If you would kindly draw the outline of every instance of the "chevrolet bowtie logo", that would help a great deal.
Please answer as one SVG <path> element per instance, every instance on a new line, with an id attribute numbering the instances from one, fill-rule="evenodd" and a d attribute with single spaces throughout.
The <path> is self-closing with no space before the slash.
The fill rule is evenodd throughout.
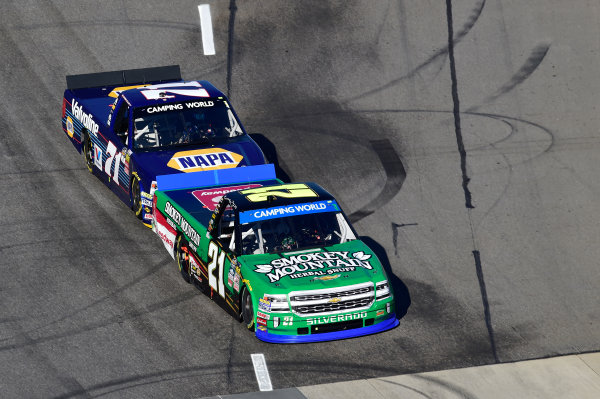
<path id="1" fill-rule="evenodd" d="M 337 303 L 341 301 L 341 299 L 342 298 L 337 297 L 329 299 L 328 303 Z"/>

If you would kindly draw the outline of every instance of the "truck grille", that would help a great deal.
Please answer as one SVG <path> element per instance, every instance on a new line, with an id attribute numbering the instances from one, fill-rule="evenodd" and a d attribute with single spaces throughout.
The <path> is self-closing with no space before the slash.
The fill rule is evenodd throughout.
<path id="1" fill-rule="evenodd" d="M 368 282 L 344 287 L 306 291 L 291 292 L 289 296 L 292 312 L 301 316 L 312 316 L 332 314 L 368 309 L 374 301 L 374 296 L 375 292 L 373 283 Z"/>

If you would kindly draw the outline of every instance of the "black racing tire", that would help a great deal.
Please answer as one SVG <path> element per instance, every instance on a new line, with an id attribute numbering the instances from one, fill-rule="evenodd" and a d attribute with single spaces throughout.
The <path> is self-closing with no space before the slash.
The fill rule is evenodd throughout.
<path id="1" fill-rule="evenodd" d="M 255 331 L 255 321 L 252 300 L 250 292 L 246 286 L 244 285 L 242 295 L 242 307 L 241 311 L 242 315 L 242 320 L 245 325 L 249 331 Z"/>
<path id="2" fill-rule="evenodd" d="M 143 212 L 143 207 L 141 199 L 141 195 L 139 181 L 139 177 L 133 176 L 131 184 L 132 208 L 137 218 L 141 220 Z"/>
<path id="3" fill-rule="evenodd" d="M 188 283 L 193 283 L 193 278 L 191 274 L 191 268 L 189 260 L 190 255 L 186 253 L 182 248 L 187 245 L 186 241 L 180 233 L 176 240 L 175 251 L 175 255 L 178 266 L 183 279 Z"/>
<path id="4" fill-rule="evenodd" d="M 84 130 L 82 135 L 83 137 L 83 151 L 87 168 L 90 173 L 93 173 L 94 162 L 94 158 L 93 147 L 89 133 L 87 130 Z"/>

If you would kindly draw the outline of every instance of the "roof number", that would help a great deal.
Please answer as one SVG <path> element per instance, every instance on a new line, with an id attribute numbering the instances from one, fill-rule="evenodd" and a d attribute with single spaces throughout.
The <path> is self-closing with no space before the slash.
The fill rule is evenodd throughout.
<path id="1" fill-rule="evenodd" d="M 250 202 L 260 202 L 267 201 L 269 196 L 285 198 L 295 198 L 318 197 L 317 193 L 315 192 L 305 184 L 288 184 L 276 186 L 262 187 L 244 190 L 239 192 L 246 197 Z"/>

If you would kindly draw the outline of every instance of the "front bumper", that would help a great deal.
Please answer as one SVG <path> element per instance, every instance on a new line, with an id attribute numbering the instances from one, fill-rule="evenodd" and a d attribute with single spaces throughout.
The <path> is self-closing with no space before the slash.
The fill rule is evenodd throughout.
<path id="1" fill-rule="evenodd" d="M 284 334 L 276 334 L 260 329 L 256 329 L 256 337 L 263 341 L 271 343 L 300 343 L 319 342 L 343 339 L 357 337 L 381 332 L 392 329 L 399 325 L 399 321 L 396 317 L 395 313 L 389 313 L 385 319 L 372 325 L 338 331 L 298 335 Z"/>

